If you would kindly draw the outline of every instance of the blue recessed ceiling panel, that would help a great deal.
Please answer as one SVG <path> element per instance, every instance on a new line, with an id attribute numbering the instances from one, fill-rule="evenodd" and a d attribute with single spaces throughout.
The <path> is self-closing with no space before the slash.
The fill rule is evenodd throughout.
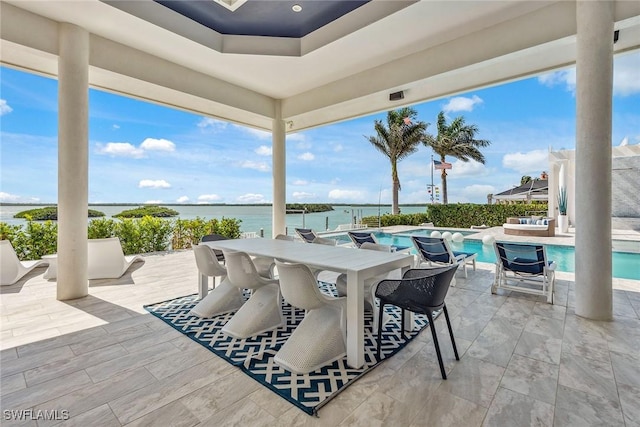
<path id="1" fill-rule="evenodd" d="M 294 1 L 266 0 L 249 0 L 233 11 L 211 0 L 154 0 L 158 3 L 184 16 L 213 30 L 226 35 L 237 35 L 300 38 L 322 27 L 365 4 L 371 0 L 358 1 L 346 0 L 316 0 Z M 292 10 L 293 5 L 300 5 L 302 9 L 299 13 Z"/>

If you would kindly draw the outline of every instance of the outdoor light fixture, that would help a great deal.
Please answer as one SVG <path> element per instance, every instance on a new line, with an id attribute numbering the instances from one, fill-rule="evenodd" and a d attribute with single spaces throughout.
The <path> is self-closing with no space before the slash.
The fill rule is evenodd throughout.
<path id="1" fill-rule="evenodd" d="M 392 93 L 389 96 L 389 100 L 392 101 L 401 100 L 399 99 L 404 99 L 404 95 L 403 91 L 400 91 Z"/>
<path id="2" fill-rule="evenodd" d="M 301 12 L 302 10 L 302 6 L 298 4 L 294 4 L 292 7 L 292 10 L 295 12 Z"/>

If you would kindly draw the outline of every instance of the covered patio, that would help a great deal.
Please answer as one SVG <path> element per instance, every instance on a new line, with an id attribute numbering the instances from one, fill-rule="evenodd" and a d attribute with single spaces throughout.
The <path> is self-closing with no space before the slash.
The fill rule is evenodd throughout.
<path id="1" fill-rule="evenodd" d="M 48 282 L 36 273 L 2 291 L 2 410 L 69 410 L 69 425 L 267 425 L 371 423 L 418 425 L 434 422 L 468 425 L 552 424 L 640 425 L 639 325 L 640 293 L 636 283 L 611 278 L 611 227 L 601 227 L 603 218 L 611 218 L 611 108 L 613 55 L 640 48 L 640 3 L 627 1 L 514 1 L 464 2 L 368 1 L 349 12 L 340 11 L 315 30 L 299 36 L 222 33 L 198 21 L 196 16 L 163 6 L 163 2 L 91 0 L 79 2 L 3 0 L 0 4 L 1 64 L 54 77 L 59 80 L 58 204 L 59 208 L 58 283 Z M 411 345 L 355 383 L 319 412 L 320 419 L 309 417 L 143 311 L 142 305 L 195 292 L 196 274 L 192 252 L 149 255 L 141 268 L 118 280 L 87 284 L 88 88 L 92 87 L 160 103 L 273 133 L 273 234 L 284 233 L 286 192 L 286 137 L 289 133 L 539 74 L 576 64 L 576 211 L 581 212 L 575 235 L 577 274 L 559 277 L 555 306 L 517 294 L 490 295 L 494 266 L 484 266 L 450 292 L 448 299 L 462 361 L 445 356 L 450 378 L 442 382 L 428 334 L 422 334 Z M 301 1 L 302 11 L 318 2 Z M 231 9 L 239 1 L 219 0 Z M 275 15 L 280 22 L 295 17 Z"/>
<path id="2" fill-rule="evenodd" d="M 600 225 L 603 218 L 611 218 L 611 137 L 612 55 L 640 47 L 640 4 L 626 1 L 507 1 L 483 2 L 367 1 L 350 3 L 349 8 L 337 2 L 268 2 L 269 8 L 255 12 L 258 2 L 225 0 L 214 2 L 181 2 L 179 7 L 170 2 L 89 0 L 81 2 L 37 1 L 4 1 L 0 3 L 2 64 L 56 77 L 59 82 L 59 241 L 58 245 L 59 283 L 56 297 L 62 301 L 88 295 L 85 222 L 88 197 L 88 86 L 157 102 L 272 132 L 273 206 L 273 235 L 284 232 L 286 192 L 286 133 L 460 93 L 576 64 L 577 73 L 576 210 L 582 212 L 576 242 L 579 255 L 577 313 L 587 318 L 611 319 L 612 307 L 610 251 L 611 229 Z M 220 16 L 223 22 L 237 22 L 223 28 L 211 17 Z"/>
<path id="3" fill-rule="evenodd" d="M 71 419 L 59 425 L 182 425 L 348 425 L 352 424 L 411 425 L 584 425 L 635 426 L 640 418 L 640 373 L 637 366 L 640 349 L 640 286 L 637 281 L 614 279 L 613 322 L 590 321 L 575 315 L 575 285 L 573 273 L 558 273 L 555 304 L 549 306 L 543 298 L 509 291 L 491 296 L 494 266 L 482 263 L 466 280 L 461 274 L 446 298 L 461 359 L 456 361 L 448 344 L 444 319 L 436 321 L 448 379 L 441 379 L 430 333 L 424 331 L 398 354 L 383 362 L 319 410 L 317 418 L 310 416 L 143 309 L 142 305 L 191 294 L 197 291 L 197 272 L 192 251 L 146 255 L 144 263 L 118 280 L 101 280 L 91 284 L 89 297 L 65 302 L 56 300 L 56 283 L 44 280 L 39 270 L 18 284 L 3 288 L 0 297 L 2 316 L 2 410 L 67 410 Z M 330 282 L 336 278 L 324 272 L 319 278 Z M 26 425 L 4 419 L 3 425 Z"/>

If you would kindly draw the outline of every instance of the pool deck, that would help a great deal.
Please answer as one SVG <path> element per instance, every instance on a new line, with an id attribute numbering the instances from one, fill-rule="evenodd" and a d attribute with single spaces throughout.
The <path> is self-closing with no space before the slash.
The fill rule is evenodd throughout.
<path id="1" fill-rule="evenodd" d="M 462 232 L 477 231 L 477 233 L 465 236 L 465 238 L 477 240 L 481 240 L 488 235 L 493 237 L 499 241 L 511 241 L 515 242 L 557 245 L 575 246 L 575 230 L 572 226 L 567 233 L 556 233 L 556 237 L 517 236 L 504 234 L 502 226 L 483 229 L 457 229 L 449 227 L 445 230 L 457 230 Z M 633 230 L 628 230 L 612 229 L 613 250 L 627 252 L 640 253 L 640 232 Z M 628 279 L 613 278 L 613 289 L 626 290 L 640 292 L 640 281 Z M 382 227 L 383 232 L 392 234 L 403 233 L 418 229 L 438 229 L 438 227 L 402 226 Z M 558 271 L 555 276 L 561 280 L 575 281 L 575 274 L 570 272 L 564 272 Z M 490 268 L 494 264 L 480 262 L 477 264 L 484 264 L 485 268 Z"/>

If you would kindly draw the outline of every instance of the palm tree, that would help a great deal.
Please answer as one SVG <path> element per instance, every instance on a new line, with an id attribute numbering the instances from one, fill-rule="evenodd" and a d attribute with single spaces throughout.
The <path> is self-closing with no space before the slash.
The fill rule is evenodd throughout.
<path id="1" fill-rule="evenodd" d="M 527 175 L 521 177 L 521 185 L 527 184 L 528 183 L 532 181 L 532 177 Z"/>
<path id="2" fill-rule="evenodd" d="M 374 128 L 376 132 L 375 136 L 365 136 L 375 148 L 389 158 L 391 165 L 392 187 L 392 214 L 399 214 L 398 193 L 401 189 L 397 171 L 397 163 L 411 154 L 417 151 L 419 143 L 424 140 L 426 130 L 428 123 L 416 121 L 417 113 L 413 108 L 406 107 L 400 109 L 388 112 L 386 125 L 380 120 L 375 120 L 374 124 Z"/>
<path id="3" fill-rule="evenodd" d="M 463 116 L 456 117 L 448 126 L 444 113 L 441 111 L 438 116 L 437 125 L 437 136 L 427 134 L 423 142 L 427 147 L 431 147 L 436 154 L 440 156 L 440 161 L 445 164 L 446 156 L 451 156 L 466 162 L 471 159 L 484 164 L 485 160 L 484 155 L 479 151 L 478 147 L 487 147 L 492 143 L 487 140 L 474 139 L 479 127 L 475 125 L 466 125 Z M 441 169 L 443 203 L 448 204 L 447 190 L 446 169 Z"/>

